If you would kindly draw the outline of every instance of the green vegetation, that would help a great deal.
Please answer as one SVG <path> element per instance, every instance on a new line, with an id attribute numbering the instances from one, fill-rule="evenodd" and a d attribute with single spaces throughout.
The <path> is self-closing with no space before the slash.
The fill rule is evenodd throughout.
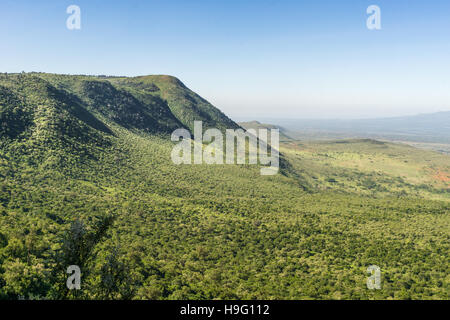
<path id="1" fill-rule="evenodd" d="M 245 130 L 254 129 L 254 130 L 265 129 L 269 130 L 278 129 L 279 131 L 279 136 L 280 142 L 284 142 L 293 140 L 286 133 L 284 128 L 273 125 L 267 124 L 263 124 L 257 121 L 252 121 L 248 122 L 242 122 L 238 123 L 241 127 L 247 129 Z"/>
<path id="2" fill-rule="evenodd" d="M 304 176 L 313 187 L 320 190 L 332 190 L 349 192 L 377 197 L 394 196 L 401 197 L 405 196 L 450 201 L 450 164 L 449 157 L 436 152 L 420 150 L 406 145 L 383 142 L 367 139 L 355 139 L 353 140 L 345 140 L 314 142 L 304 141 L 300 142 L 292 141 L 282 145 L 281 150 L 289 159 L 296 171 L 303 172 Z"/>
<path id="3" fill-rule="evenodd" d="M 194 118 L 223 129 L 238 126 L 172 77 L 106 78 L 41 74 L 0 75 L 0 299 L 214 299 L 449 299 L 449 243 L 450 238 L 448 156 L 404 146 L 369 140 L 353 140 L 317 143 L 289 141 L 280 146 L 287 164 L 279 176 L 261 176 L 257 165 L 173 165 L 169 157 L 173 144 L 168 138 L 171 130 L 180 125 L 190 129 Z M 81 291 L 69 291 L 66 287 L 66 267 L 72 264 L 80 265 L 82 272 Z M 366 288 L 367 266 L 377 264 L 382 270 L 382 290 L 372 290 Z"/>

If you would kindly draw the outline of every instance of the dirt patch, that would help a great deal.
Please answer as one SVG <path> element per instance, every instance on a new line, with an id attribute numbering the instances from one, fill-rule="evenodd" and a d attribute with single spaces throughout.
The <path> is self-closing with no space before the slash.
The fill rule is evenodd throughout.
<path id="1" fill-rule="evenodd" d="M 435 175 L 433 175 L 433 178 L 439 181 L 444 182 L 450 182 L 450 173 L 445 172 L 440 170 L 439 169 Z"/>

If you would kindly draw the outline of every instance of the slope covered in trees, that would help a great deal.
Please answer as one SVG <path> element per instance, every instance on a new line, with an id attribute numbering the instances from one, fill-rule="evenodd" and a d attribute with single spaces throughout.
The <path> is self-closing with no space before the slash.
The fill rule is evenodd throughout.
<path id="1" fill-rule="evenodd" d="M 448 299 L 449 267 L 449 207 L 446 156 L 371 140 L 318 143 L 287 142 L 280 147 L 294 175 L 261 176 L 258 165 L 174 165 L 169 157 L 174 144 L 169 140 L 170 130 L 180 125 L 190 129 L 192 120 L 204 120 L 220 129 L 237 126 L 173 78 L 161 76 L 137 78 L 108 78 L 38 74 L 0 76 L 0 299 L 69 299 L 73 298 L 90 299 L 352 299 L 376 298 L 385 299 Z M 82 269 L 81 291 L 70 291 L 66 289 L 67 266 L 74 264 Z M 382 273 L 382 290 L 369 290 L 366 286 L 368 265 L 379 265 Z M 299 176 L 311 187 L 305 190 Z"/>

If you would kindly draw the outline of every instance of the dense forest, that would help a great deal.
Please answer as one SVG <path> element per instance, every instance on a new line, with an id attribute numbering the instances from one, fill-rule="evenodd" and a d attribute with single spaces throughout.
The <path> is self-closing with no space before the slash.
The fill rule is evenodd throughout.
<path id="1" fill-rule="evenodd" d="M 69 76 L 38 73 L 0 75 L 0 299 L 448 299 L 450 278 L 450 163 L 447 155 L 369 139 L 319 142 L 285 140 L 281 145 L 284 163 L 279 175 L 261 177 L 258 165 L 174 165 L 170 159 L 171 148 L 170 133 L 177 128 L 192 129 L 194 120 L 202 120 L 206 127 L 239 128 L 236 123 L 172 76 L 118 77 Z M 369 265 L 379 265 L 382 275 L 382 289 L 370 291 L 366 285 Z M 78 265 L 82 271 L 81 290 L 67 290 L 68 265 Z"/>

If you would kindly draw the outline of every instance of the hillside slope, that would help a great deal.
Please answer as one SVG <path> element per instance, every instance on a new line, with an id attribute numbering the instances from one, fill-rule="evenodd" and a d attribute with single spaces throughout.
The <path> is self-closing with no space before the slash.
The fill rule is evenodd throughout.
<path id="1" fill-rule="evenodd" d="M 147 116 L 151 116 L 161 126 L 173 131 L 181 126 L 192 130 L 194 120 L 204 122 L 204 128 L 217 128 L 222 130 L 240 128 L 237 124 L 215 107 L 185 86 L 181 81 L 174 77 L 162 75 L 134 77 L 108 77 L 74 76 L 47 74 L 34 74 L 37 76 L 47 80 L 60 89 L 65 89 L 82 98 L 87 96 L 95 101 L 95 97 L 91 94 L 97 94 L 97 101 L 106 103 L 105 108 L 111 111 L 111 106 L 120 105 L 128 99 L 134 100 L 127 103 L 128 108 L 133 104 L 142 110 L 143 106 L 146 110 Z M 145 116 L 141 114 L 129 117 L 144 121 Z M 127 115 L 130 110 L 123 110 Z M 113 96 L 107 98 L 108 94 Z M 91 90 L 90 94 L 86 90 Z"/>
<path id="2" fill-rule="evenodd" d="M 264 124 L 257 121 L 250 121 L 248 122 L 239 122 L 238 124 L 243 128 L 247 130 L 249 129 L 253 129 L 257 130 L 262 129 L 272 130 L 273 129 L 277 129 L 279 130 L 279 134 L 280 142 L 291 141 L 292 139 L 286 133 L 284 128 L 277 126 L 269 124 Z"/>
<path id="3" fill-rule="evenodd" d="M 171 76 L 159 75 L 147 76 L 132 78 L 115 78 L 110 80 L 111 82 L 129 90 L 136 90 L 137 92 L 155 95 L 166 101 L 171 111 L 179 121 L 192 131 L 193 129 L 193 121 L 203 121 L 205 128 L 217 128 L 221 130 L 239 128 L 239 126 L 218 109 L 214 107 L 208 102 L 192 91 L 187 88 L 179 79 Z"/>
<path id="4" fill-rule="evenodd" d="M 188 128 L 191 121 L 176 115 L 169 105 L 176 102 L 183 106 L 185 99 L 170 101 L 159 76 L 139 88 L 125 83 L 134 79 L 32 74 L 0 76 L 0 299 L 364 299 L 448 299 L 449 206 L 444 180 L 434 184 L 420 175 L 414 182 L 413 168 L 427 166 L 445 171 L 445 159 L 425 152 L 414 156 L 414 150 L 370 140 L 310 145 L 291 141 L 282 146 L 289 164 L 297 175 L 261 176 L 258 165 L 173 165 L 170 156 L 173 144 L 168 138 L 167 129 L 180 123 Z M 367 267 L 374 264 L 381 266 L 383 281 L 381 290 L 368 290 L 366 286 Z M 79 265 L 82 270 L 82 290 L 67 291 L 67 265 Z M 232 125 L 213 109 L 205 112 L 211 124 L 225 126 Z M 314 189 L 306 192 L 297 179 L 301 175 L 309 179 Z M 396 174 L 407 177 L 403 181 L 395 179 L 395 190 L 384 191 Z M 195 102 L 186 103 L 187 113 L 193 116 Z M 372 179 L 360 186 L 353 177 Z M 430 183 L 430 189 L 418 188 L 423 183 Z M 149 110 L 163 112 L 160 118 Z M 381 185 L 379 191 L 372 183 Z"/>

